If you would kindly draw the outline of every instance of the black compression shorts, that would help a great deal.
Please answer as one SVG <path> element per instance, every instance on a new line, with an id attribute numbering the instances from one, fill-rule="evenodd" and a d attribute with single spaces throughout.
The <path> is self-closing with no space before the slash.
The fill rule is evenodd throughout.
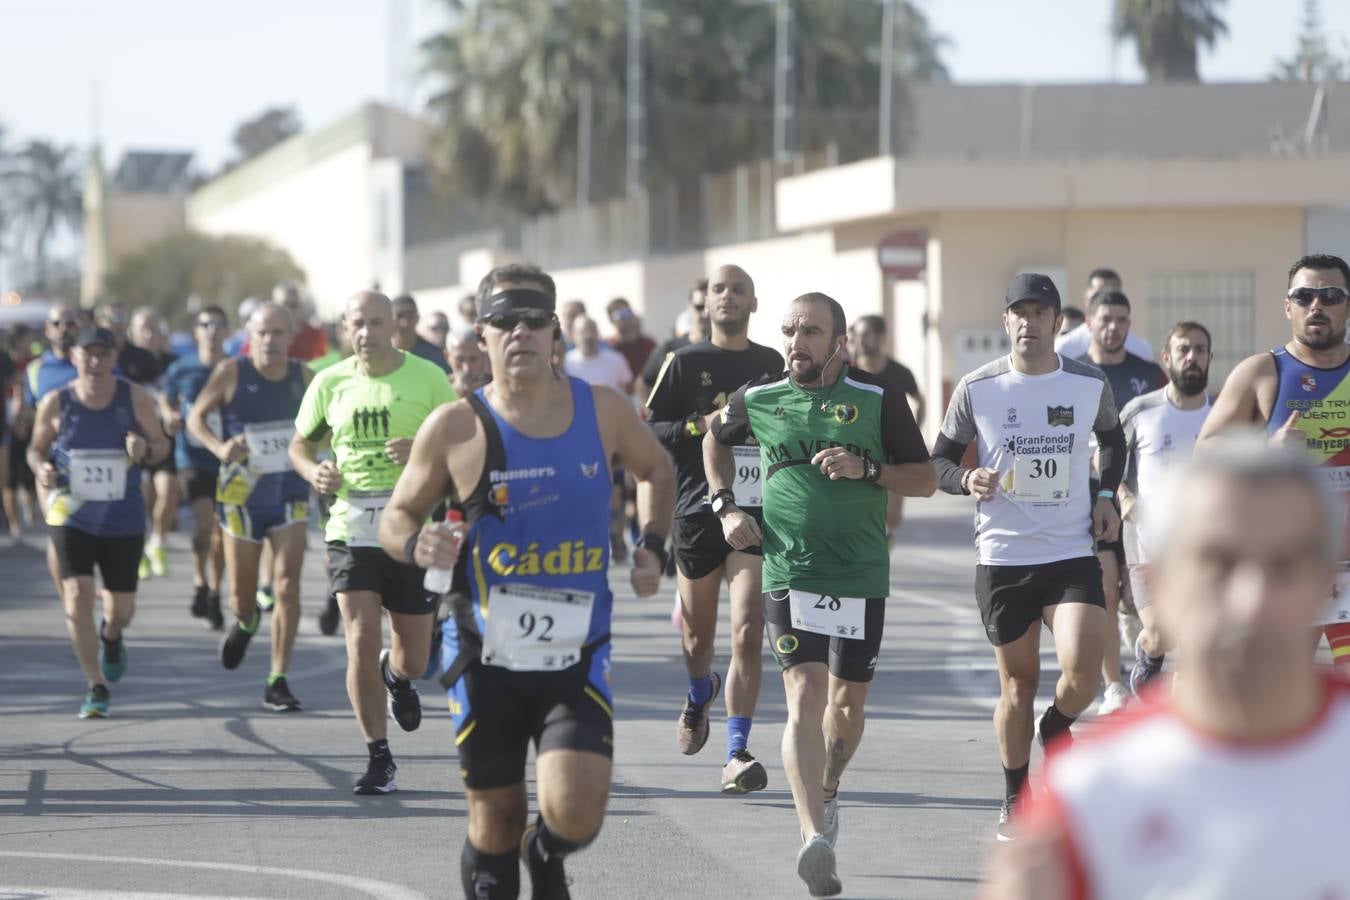
<path id="1" fill-rule="evenodd" d="M 1101 568 L 1095 555 L 1035 565 L 976 565 L 976 598 L 988 638 L 996 646 L 1012 642 L 1023 636 L 1030 627 L 1039 627 L 1044 608 L 1061 603 L 1085 603 L 1105 608 Z"/>
<path id="2" fill-rule="evenodd" d="M 815 662 L 826 663 L 831 674 L 846 681 L 864 683 L 871 682 L 878 659 L 884 628 L 886 598 L 866 598 L 862 638 L 849 638 L 810 631 L 793 626 L 789 590 L 776 590 L 763 593 L 765 624 L 775 658 L 783 670 L 802 663 Z"/>
<path id="3" fill-rule="evenodd" d="M 105 589 L 117 593 L 134 593 L 138 585 L 138 568 L 143 552 L 144 534 L 112 537 L 95 535 L 70 526 L 49 526 L 49 534 L 58 558 L 58 565 L 61 578 L 92 577 L 96 565 Z"/>
<path id="4" fill-rule="evenodd" d="M 732 548 L 726 543 L 720 520 L 708 507 L 700 512 L 674 518 L 672 535 L 675 560 L 680 572 L 689 579 L 700 579 L 723 565 Z M 762 529 L 763 525 L 762 511 L 757 508 L 744 510 L 753 516 Z M 761 547 L 755 546 L 741 551 L 756 556 L 762 555 Z"/>

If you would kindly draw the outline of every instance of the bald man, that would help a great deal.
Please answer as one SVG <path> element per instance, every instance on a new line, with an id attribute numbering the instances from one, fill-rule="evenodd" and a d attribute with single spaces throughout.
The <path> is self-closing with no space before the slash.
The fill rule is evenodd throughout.
<path id="1" fill-rule="evenodd" d="M 464 330 L 453 335 L 447 345 L 447 357 L 451 367 L 452 383 L 458 396 L 465 396 L 492 380 L 488 359 L 477 332 L 472 330 Z"/>
<path id="2" fill-rule="evenodd" d="M 423 588 L 424 569 L 388 557 L 378 544 L 379 518 L 407 461 L 415 434 L 432 410 L 457 398 L 446 377 L 435 364 L 395 345 L 400 304 L 375 291 L 361 291 L 348 299 L 342 323 L 354 355 L 320 372 L 304 392 L 288 454 L 297 472 L 320 494 L 334 497 L 325 531 L 331 592 L 337 597 L 347 635 L 347 691 L 370 756 L 366 773 L 356 781 L 355 794 L 381 794 L 396 791 L 396 767 L 387 741 L 386 693 L 395 719 L 404 731 L 416 730 L 421 720 L 420 699 L 410 680 L 426 670 L 437 598 Z M 382 611 L 388 613 L 392 648 L 382 649 Z M 325 441 L 332 445 L 332 457 L 320 461 L 317 454 Z"/>

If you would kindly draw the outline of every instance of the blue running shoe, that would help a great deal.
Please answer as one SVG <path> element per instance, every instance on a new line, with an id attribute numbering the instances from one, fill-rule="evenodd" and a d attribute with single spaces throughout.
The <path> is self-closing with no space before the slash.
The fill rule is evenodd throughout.
<path id="1" fill-rule="evenodd" d="M 109 716 L 110 690 L 104 685 L 100 684 L 94 686 L 86 695 L 79 712 L 79 719 L 102 718 Z"/>

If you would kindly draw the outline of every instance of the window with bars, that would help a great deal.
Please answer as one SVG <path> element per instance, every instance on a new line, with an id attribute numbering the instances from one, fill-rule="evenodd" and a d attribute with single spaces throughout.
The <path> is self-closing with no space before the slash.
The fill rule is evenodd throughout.
<path id="1" fill-rule="evenodd" d="M 1210 331 L 1213 343 L 1213 356 L 1209 379 L 1210 391 L 1218 390 L 1234 366 L 1242 359 L 1256 352 L 1255 339 L 1255 277 L 1253 272 L 1156 272 L 1149 275 L 1146 301 L 1149 325 L 1146 334 L 1160 356 L 1166 337 L 1176 322 L 1190 320 L 1202 324 Z"/>

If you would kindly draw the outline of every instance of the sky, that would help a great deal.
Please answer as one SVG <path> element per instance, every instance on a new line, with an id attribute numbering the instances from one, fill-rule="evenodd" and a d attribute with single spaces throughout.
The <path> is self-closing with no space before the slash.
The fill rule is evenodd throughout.
<path id="1" fill-rule="evenodd" d="M 204 168 L 215 169 L 228 157 L 233 127 L 271 105 L 294 105 L 307 126 L 322 126 L 368 100 L 419 96 L 407 78 L 391 74 L 416 70 L 415 39 L 442 20 L 443 0 L 0 0 L 0 30 L 5 34 L 4 77 L 0 79 L 0 119 L 12 144 L 36 137 L 87 145 L 97 136 L 111 167 L 125 149 L 192 150 Z M 957 82 L 1109 81 L 1136 82 L 1143 79 L 1130 44 L 1113 51 L 1107 31 L 1111 0 L 918 0 L 937 32 L 952 38 L 944 59 Z M 1228 0 L 1229 35 L 1201 58 L 1201 76 L 1206 81 L 1264 81 L 1277 58 L 1293 53 L 1304 0 Z M 1350 1 L 1322 0 L 1323 21 L 1339 45 L 1350 48 Z"/>

